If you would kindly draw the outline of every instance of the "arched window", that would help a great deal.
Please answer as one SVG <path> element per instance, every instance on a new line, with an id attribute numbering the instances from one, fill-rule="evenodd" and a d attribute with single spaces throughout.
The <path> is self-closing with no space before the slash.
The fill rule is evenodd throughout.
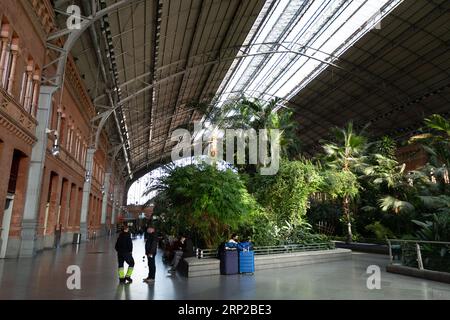
<path id="1" fill-rule="evenodd" d="M 10 33 L 10 25 L 8 21 L 4 18 L 3 18 L 1 22 L 0 37 L 1 37 L 0 60 L 0 87 L 5 88 L 6 88 L 7 84 L 4 80 L 6 78 L 5 74 L 5 70 L 7 63 L 6 63 L 9 58 Z"/>
<path id="2" fill-rule="evenodd" d="M 32 92 L 30 102 L 31 100 L 31 108 L 30 113 L 34 116 L 36 116 L 38 103 L 39 98 L 40 80 L 41 74 L 40 70 L 38 66 L 35 66 L 32 81 Z"/>
<path id="3" fill-rule="evenodd" d="M 1 29 L 1 40 L 2 44 L 0 60 L 0 75 L 1 87 L 11 94 L 13 89 L 16 71 L 17 60 L 19 49 L 19 39 L 17 35 L 13 32 L 11 39 L 9 37 L 11 33 L 10 27 L 9 23 L 3 19 Z"/>
<path id="4" fill-rule="evenodd" d="M 32 101 L 33 81 L 33 75 L 34 63 L 33 59 L 29 56 L 24 73 L 22 77 L 22 81 L 21 90 L 19 98 L 20 102 L 26 111 L 31 112 Z"/>

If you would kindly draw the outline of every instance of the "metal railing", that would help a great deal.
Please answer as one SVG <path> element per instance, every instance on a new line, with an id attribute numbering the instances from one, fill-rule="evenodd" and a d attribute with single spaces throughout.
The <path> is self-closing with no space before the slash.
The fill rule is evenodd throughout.
<path id="1" fill-rule="evenodd" d="M 324 243 L 302 244 L 294 244 L 274 246 L 264 246 L 254 247 L 254 251 L 255 255 L 285 254 L 290 253 L 298 252 L 315 251 L 324 250 L 335 249 L 335 244 L 332 242 L 328 242 Z M 217 249 L 202 249 L 196 248 L 196 256 L 200 259 L 217 258 Z"/>
<path id="2" fill-rule="evenodd" d="M 429 270 L 442 271 L 440 270 L 435 270 L 436 265 L 438 269 L 440 268 L 439 263 L 443 266 L 447 265 L 450 272 L 450 242 L 436 241 L 409 240 L 387 239 L 389 250 L 390 263 L 393 264 L 396 262 L 409 267 L 416 267 L 420 270 L 429 269 Z M 436 245 L 442 246 L 437 251 Z M 394 243 L 400 243 L 398 244 L 392 244 Z"/>

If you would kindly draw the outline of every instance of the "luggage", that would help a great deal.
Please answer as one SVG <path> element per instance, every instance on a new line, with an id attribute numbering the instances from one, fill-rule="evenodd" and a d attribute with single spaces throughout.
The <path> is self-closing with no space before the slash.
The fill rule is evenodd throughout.
<path id="1" fill-rule="evenodd" d="M 238 267 L 239 263 L 238 252 L 235 250 L 224 250 L 220 255 L 220 270 L 221 274 L 225 275 L 238 274 Z"/>
<path id="2" fill-rule="evenodd" d="M 240 251 L 239 254 L 239 273 L 254 273 L 255 269 L 254 258 L 254 251 Z"/>

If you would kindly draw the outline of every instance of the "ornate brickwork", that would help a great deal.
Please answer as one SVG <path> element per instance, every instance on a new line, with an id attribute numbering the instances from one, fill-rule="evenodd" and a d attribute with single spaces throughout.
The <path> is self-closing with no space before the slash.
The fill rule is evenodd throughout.
<path id="1" fill-rule="evenodd" d="M 35 119 L 29 114 L 17 103 L 13 97 L 12 97 L 2 89 L 0 89 L 0 125 L 8 129 L 12 133 L 21 139 L 27 144 L 32 145 L 36 140 L 35 135 L 35 131 L 37 123 Z"/>
<path id="2" fill-rule="evenodd" d="M 55 29 L 54 16 L 54 12 L 51 4 L 49 0 L 29 0 L 29 1 L 35 10 L 36 15 L 37 15 L 44 30 L 47 34 Z"/>

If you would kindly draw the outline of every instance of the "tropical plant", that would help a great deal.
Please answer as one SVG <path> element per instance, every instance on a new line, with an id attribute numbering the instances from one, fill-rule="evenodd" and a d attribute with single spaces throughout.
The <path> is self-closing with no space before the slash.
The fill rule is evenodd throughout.
<path id="1" fill-rule="evenodd" d="M 295 225 L 302 225 L 306 220 L 305 216 L 309 203 L 309 199 L 312 194 L 318 191 L 322 183 L 322 177 L 315 166 L 311 162 L 306 160 L 298 161 L 281 160 L 278 174 L 273 176 L 265 176 L 257 175 L 249 181 L 249 190 L 254 193 L 257 200 L 266 210 L 274 222 L 278 225 L 284 224 L 286 222 Z"/>
<path id="2" fill-rule="evenodd" d="M 384 136 L 368 145 L 368 155 L 380 155 L 385 157 L 389 159 L 396 160 L 397 145 L 396 141 L 391 138 L 392 137 L 386 136 Z"/>
<path id="3" fill-rule="evenodd" d="M 158 194 L 154 200 L 155 204 L 155 214 L 170 225 L 173 233 L 188 231 L 201 237 L 202 243 L 208 247 L 212 247 L 226 237 L 231 230 L 236 229 L 240 222 L 242 217 L 258 209 L 256 202 L 246 189 L 244 184 L 236 173 L 231 170 L 219 170 L 213 166 L 205 164 L 183 166 L 185 167 L 168 166 L 167 170 L 168 174 L 159 178 L 156 184 L 146 190 L 145 195 L 157 190 Z"/>
<path id="4" fill-rule="evenodd" d="M 393 232 L 379 221 L 377 221 L 367 226 L 366 225 L 365 229 L 373 233 L 378 240 L 384 240 L 387 238 L 393 238 L 394 236 Z"/>
<path id="5" fill-rule="evenodd" d="M 430 156 L 430 164 L 436 167 L 440 167 L 444 166 L 448 168 L 450 164 L 450 121 L 439 115 L 435 114 L 424 120 L 425 124 L 424 133 L 415 136 L 410 139 L 410 143 L 420 143 Z"/>
<path id="6" fill-rule="evenodd" d="M 254 129 L 258 135 L 260 129 L 265 129 L 269 132 L 274 129 L 280 130 L 280 147 L 281 155 L 290 159 L 297 157 L 300 151 L 300 144 L 297 133 L 298 124 L 293 117 L 293 111 L 283 106 L 278 98 L 273 99 L 269 101 L 265 101 L 258 99 L 251 99 L 244 97 L 227 104 L 210 116 L 209 121 L 214 125 L 216 125 L 223 129 Z"/>
<path id="7" fill-rule="evenodd" d="M 425 216 L 425 221 L 412 220 L 420 228 L 416 234 L 419 239 L 426 241 L 450 242 L 450 216 L 448 212 L 441 212 Z M 426 269 L 439 271 L 450 272 L 450 245 L 426 243 L 421 245 L 422 259 Z M 449 206 L 449 202 L 447 202 L 447 207 Z"/>
<path id="8" fill-rule="evenodd" d="M 364 167 L 366 159 L 365 155 L 368 145 L 367 138 L 361 133 L 355 131 L 351 122 L 343 129 L 336 128 L 333 130 L 334 134 L 334 139 L 323 144 L 323 148 L 325 153 L 321 158 L 322 163 L 327 171 L 327 179 L 332 185 L 332 187 L 327 187 L 327 191 L 334 197 L 339 197 L 342 201 L 343 213 L 346 219 L 347 225 L 347 241 L 352 242 L 351 212 L 350 208 L 351 202 L 359 193 L 359 185 L 356 174 Z"/>

